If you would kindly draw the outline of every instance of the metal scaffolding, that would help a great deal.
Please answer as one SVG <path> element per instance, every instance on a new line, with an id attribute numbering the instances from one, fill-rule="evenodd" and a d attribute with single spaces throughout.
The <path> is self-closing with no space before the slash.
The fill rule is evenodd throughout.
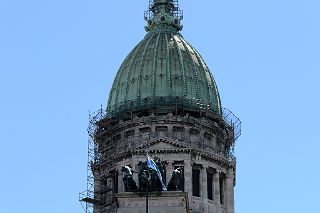
<path id="1" fill-rule="evenodd" d="M 99 147 L 98 142 L 98 137 L 105 129 L 105 122 L 109 122 L 113 120 L 108 112 L 101 107 L 101 109 L 93 113 L 89 113 L 89 125 L 87 130 L 89 135 L 88 144 L 87 182 L 87 189 L 79 194 L 79 199 L 83 208 L 86 213 L 94 213 L 94 208 L 98 208 L 112 203 L 112 201 L 106 203 L 108 198 L 103 196 L 104 188 L 95 188 L 95 182 L 94 173 L 95 169 L 98 169 L 102 162 L 111 165 L 116 154 L 125 151 L 131 151 L 127 143 L 126 147 L 113 147 L 111 144 L 104 144 L 103 147 Z M 229 131 L 228 138 L 224 137 L 222 132 L 217 132 L 218 139 L 225 142 L 227 146 L 226 155 L 229 159 L 233 159 L 235 155 L 234 152 L 234 148 L 235 142 L 241 134 L 241 121 L 229 110 L 223 107 L 221 115 L 218 114 L 219 120 L 223 121 L 227 131 Z M 213 111 L 209 108 L 207 104 L 201 102 L 195 103 L 198 107 L 199 112 L 198 116 L 201 117 L 206 116 Z M 191 148 L 206 150 L 211 147 L 207 147 L 201 142 L 193 144 L 189 141 L 186 141 Z M 191 121 L 197 126 L 206 125 L 199 120 L 198 121 L 196 119 Z M 216 147 L 212 147 L 209 152 L 220 153 L 221 151 Z M 179 108 L 179 111 L 183 112 L 189 108 L 182 105 L 183 109 Z M 121 114 L 117 114 L 117 119 L 121 119 Z M 213 121 L 206 123 L 213 126 Z M 131 111 L 131 118 L 134 111 Z M 104 174 L 105 176 L 112 175 L 110 174 Z M 153 112 L 157 112 L 156 108 Z M 149 134 L 149 141 L 150 139 L 150 132 Z M 192 119 L 191 117 L 187 119 Z M 200 123 L 196 122 L 200 121 Z M 111 145 L 111 147 L 107 146 Z"/>
<path id="2" fill-rule="evenodd" d="M 176 18 L 180 21 L 183 19 L 183 10 L 180 10 L 180 9 L 179 5 L 178 0 L 169 0 L 170 9 L 170 14 L 171 12 L 172 16 Z M 159 11 L 156 11 L 155 7 L 158 3 L 159 0 L 149 0 L 148 10 L 146 12 L 145 10 L 145 15 L 144 17 L 146 21 L 150 20 L 156 16 L 158 12 Z"/>
<path id="3" fill-rule="evenodd" d="M 93 167 L 97 163 L 99 162 L 101 156 L 100 156 L 97 143 L 95 142 L 96 138 L 95 137 L 97 129 L 97 122 L 98 122 L 106 116 L 106 111 L 102 109 L 102 106 L 101 109 L 96 112 L 92 113 L 89 113 L 89 125 L 87 131 L 89 136 L 88 141 L 88 152 L 87 175 L 87 189 L 79 194 L 79 201 L 80 201 L 83 208 L 86 213 L 93 213 L 93 209 L 95 204 L 100 203 L 100 199 L 98 195 L 95 194 L 94 186 L 94 182 Z"/>

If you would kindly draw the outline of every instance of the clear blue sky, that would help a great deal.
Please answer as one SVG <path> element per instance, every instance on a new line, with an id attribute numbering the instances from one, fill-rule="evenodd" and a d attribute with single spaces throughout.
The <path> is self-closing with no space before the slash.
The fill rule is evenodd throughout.
<path id="1" fill-rule="evenodd" d="M 101 0 L 0 0 L 0 128 L 1 138 L 0 212 L 25 213 L 78 213 L 83 211 L 78 201 L 78 193 L 86 188 L 87 136 L 88 112 L 106 105 L 108 94 L 114 77 L 120 64 L 131 50 L 145 35 L 144 28 L 143 12 L 147 7 L 147 0 L 125 0 L 121 1 Z M 183 35 L 203 56 L 211 69 L 219 87 L 223 105 L 233 111 L 242 121 L 243 134 L 237 142 L 236 152 L 238 161 L 235 199 L 237 213 L 264 213 L 277 212 L 286 213 L 319 212 L 320 182 L 319 160 L 320 140 L 320 97 L 320 2 L 316 0 L 234 0 L 227 1 L 209 0 L 193 1 L 179 0 L 185 16 Z"/>

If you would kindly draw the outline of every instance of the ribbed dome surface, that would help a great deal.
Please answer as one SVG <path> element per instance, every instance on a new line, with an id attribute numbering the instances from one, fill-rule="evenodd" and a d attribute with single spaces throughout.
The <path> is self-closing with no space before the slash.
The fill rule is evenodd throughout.
<path id="1" fill-rule="evenodd" d="M 220 115 L 221 111 L 220 100 L 218 90 L 211 73 L 205 62 L 200 55 L 182 36 L 175 27 L 165 23 L 152 28 L 145 37 L 129 54 L 122 64 L 116 76 L 109 96 L 108 107 L 108 112 L 114 116 L 125 111 L 143 109 L 156 106 L 182 105 L 188 108 L 195 109 L 205 108 Z"/>

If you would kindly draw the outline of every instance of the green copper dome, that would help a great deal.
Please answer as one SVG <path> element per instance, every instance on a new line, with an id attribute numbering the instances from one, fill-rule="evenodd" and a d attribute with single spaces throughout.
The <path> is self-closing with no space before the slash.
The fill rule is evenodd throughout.
<path id="1" fill-rule="evenodd" d="M 217 87 L 212 75 L 208 67 L 200 55 L 183 37 L 179 32 L 182 28 L 180 23 L 182 17 L 176 1 L 168 0 L 155 0 L 150 3 L 149 9 L 146 13 L 145 18 L 149 25 L 145 28 L 148 32 L 144 39 L 131 51 L 122 64 L 116 76 L 109 96 L 108 107 L 108 114 L 112 116 L 129 111 L 134 111 L 156 107 L 182 106 L 191 110 L 205 109 L 217 114 L 221 115 L 221 108 L 219 95 Z"/>

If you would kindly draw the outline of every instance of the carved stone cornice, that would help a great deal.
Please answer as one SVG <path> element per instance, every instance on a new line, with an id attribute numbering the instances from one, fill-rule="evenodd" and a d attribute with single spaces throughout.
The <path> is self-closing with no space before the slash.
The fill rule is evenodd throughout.
<path id="1" fill-rule="evenodd" d="M 111 163 L 115 164 L 127 158 L 138 155 L 145 155 L 145 151 L 148 150 L 149 153 L 154 154 L 169 154 L 167 155 L 181 153 L 190 154 L 198 156 L 206 160 L 214 163 L 222 167 L 235 168 L 236 163 L 234 160 L 230 160 L 226 158 L 221 154 L 214 153 L 192 147 L 188 147 L 188 144 L 167 138 L 155 138 L 150 141 L 147 141 L 131 149 L 122 151 L 118 150 L 115 156 L 106 159 L 100 164 L 107 165 Z"/>

